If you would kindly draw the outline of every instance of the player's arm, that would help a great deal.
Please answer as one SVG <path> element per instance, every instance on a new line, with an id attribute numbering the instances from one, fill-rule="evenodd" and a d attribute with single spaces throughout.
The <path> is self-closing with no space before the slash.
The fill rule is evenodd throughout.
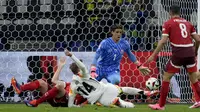
<path id="1" fill-rule="evenodd" d="M 95 78 L 99 75 L 96 74 L 96 67 L 97 61 L 99 58 L 101 54 L 102 53 L 99 53 L 98 49 L 97 52 L 96 52 L 93 60 L 90 68 L 90 71 L 91 75 L 90 73 L 91 77 Z"/>
<path id="2" fill-rule="evenodd" d="M 75 55 L 71 53 L 67 50 L 65 50 L 65 54 L 71 58 L 77 65 L 82 71 L 83 78 L 90 77 L 88 71 L 86 67 Z"/>
<path id="3" fill-rule="evenodd" d="M 71 86 L 70 89 L 68 99 L 68 107 L 80 107 L 78 105 L 74 105 L 75 98 L 76 96 L 76 92 L 75 94 L 73 89 L 71 89 Z"/>
<path id="4" fill-rule="evenodd" d="M 59 61 L 58 67 L 56 71 L 51 80 L 52 82 L 52 83 L 56 84 L 59 80 L 59 77 L 60 73 L 66 62 L 66 58 L 65 57 L 61 57 Z"/>
<path id="5" fill-rule="evenodd" d="M 96 66 L 97 62 L 97 61 L 99 58 L 101 54 L 102 53 L 96 52 L 93 60 L 91 66 Z"/>
<path id="6" fill-rule="evenodd" d="M 127 54 L 129 58 L 137 67 L 140 71 L 141 73 L 142 71 L 142 74 L 146 75 L 150 73 L 150 70 L 146 67 L 142 66 L 142 65 L 137 59 L 135 55 L 131 52 L 130 48 L 130 44 L 127 42 L 126 41 L 127 47 L 127 49 L 125 51 Z"/>
<path id="7" fill-rule="evenodd" d="M 100 44 L 96 52 L 93 60 L 91 66 L 90 70 L 91 74 L 91 77 L 95 78 L 96 76 L 97 78 L 96 69 L 97 62 L 99 58 L 99 57 L 103 55 L 105 47 L 105 40 L 103 40 Z"/>
<path id="8" fill-rule="evenodd" d="M 102 56 L 104 52 L 105 46 L 105 40 L 103 40 L 100 44 L 96 52 L 93 60 L 91 66 L 96 66 L 98 60 L 100 56 Z"/>
<path id="9" fill-rule="evenodd" d="M 152 54 L 147 60 L 147 63 L 152 62 L 150 61 L 154 61 L 153 60 L 162 49 L 166 43 L 167 43 L 171 28 L 171 25 L 167 22 L 165 22 L 162 28 L 162 37 L 160 41 L 159 41 L 157 46 L 153 53 Z"/>
<path id="10" fill-rule="evenodd" d="M 142 65 L 141 64 L 137 59 L 135 55 L 131 52 L 130 47 L 125 51 L 131 61 L 138 66 Z"/>
<path id="11" fill-rule="evenodd" d="M 198 35 L 197 34 L 194 27 L 192 26 L 191 32 L 191 36 L 195 41 L 195 54 L 197 55 L 200 42 L 200 36 Z"/>
<path id="12" fill-rule="evenodd" d="M 162 39 L 159 41 L 157 46 L 152 55 L 153 57 L 157 56 L 157 55 L 162 49 L 167 42 L 168 40 L 168 36 L 162 36 Z"/>

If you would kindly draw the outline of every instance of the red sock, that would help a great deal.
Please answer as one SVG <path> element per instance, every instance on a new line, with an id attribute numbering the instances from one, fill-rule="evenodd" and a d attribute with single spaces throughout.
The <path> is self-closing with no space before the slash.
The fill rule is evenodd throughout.
<path id="1" fill-rule="evenodd" d="M 40 86 L 40 84 L 38 80 L 35 80 L 35 81 L 27 83 L 27 84 L 19 86 L 21 87 L 19 88 L 23 91 L 28 90 L 32 91 L 39 88 Z"/>
<path id="2" fill-rule="evenodd" d="M 162 85 L 160 93 L 160 97 L 159 102 L 160 107 L 163 107 L 165 105 L 167 96 L 169 91 L 169 82 L 165 81 L 164 82 L 163 80 Z"/>
<path id="3" fill-rule="evenodd" d="M 194 87 L 194 91 L 195 90 L 197 95 L 200 96 L 200 84 L 198 80 L 197 82 L 192 84 L 192 86 Z"/>
<path id="4" fill-rule="evenodd" d="M 193 84 L 192 83 L 192 88 L 194 95 L 195 101 L 198 102 L 200 101 L 200 98 Z"/>
<path id="5" fill-rule="evenodd" d="M 49 99 L 54 98 L 55 98 L 58 93 L 58 89 L 55 87 L 53 87 L 53 88 L 45 93 L 41 98 L 37 99 L 37 102 L 35 103 L 39 104 Z"/>

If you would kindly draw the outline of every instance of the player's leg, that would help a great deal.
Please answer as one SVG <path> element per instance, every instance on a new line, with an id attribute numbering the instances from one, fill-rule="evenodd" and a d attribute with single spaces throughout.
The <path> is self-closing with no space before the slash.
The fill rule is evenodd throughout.
<path id="1" fill-rule="evenodd" d="M 145 91 L 137 88 L 129 87 L 121 87 L 122 92 L 129 95 L 144 95 L 148 96 L 148 97 L 156 94 L 160 92 L 158 91 Z"/>
<path id="2" fill-rule="evenodd" d="M 118 98 L 118 105 L 123 108 L 134 108 L 136 106 L 132 103 L 127 101 L 125 101 L 120 98 Z"/>
<path id="3" fill-rule="evenodd" d="M 40 79 L 36 80 L 32 82 L 26 83 L 28 84 L 20 85 L 14 77 L 11 79 L 11 84 L 13 87 L 16 93 L 19 94 L 23 91 L 30 90 L 28 91 L 32 91 L 38 89 L 40 89 L 38 90 L 42 93 L 45 93 L 48 89 L 48 85 L 44 80 Z"/>
<path id="4" fill-rule="evenodd" d="M 200 95 L 198 89 L 200 89 L 198 85 L 198 82 L 199 84 L 197 77 L 196 79 L 196 74 L 198 73 L 194 72 L 193 73 L 189 73 L 189 77 L 191 82 L 191 86 L 194 94 L 195 102 L 193 105 L 188 108 L 199 108 L 200 106 L 200 96 L 199 98 Z"/>
<path id="5" fill-rule="evenodd" d="M 40 104 L 50 99 L 63 97 L 66 93 L 65 89 L 64 89 L 66 85 L 65 82 L 61 81 L 59 81 L 53 88 L 46 92 L 43 96 L 36 100 L 28 101 L 24 101 L 26 105 L 32 107 L 36 107 Z"/>
<path id="6" fill-rule="evenodd" d="M 200 94 L 200 88 L 199 84 L 200 84 L 198 80 L 198 77 L 199 73 L 197 72 L 197 68 L 194 56 L 193 58 L 189 58 L 184 62 L 187 62 L 187 66 L 186 66 L 188 74 L 189 72 L 189 77 L 192 84 L 190 85 L 192 85 L 192 89 L 194 94 L 195 100 L 196 101 L 194 105 L 193 105 L 188 108 L 196 108 L 200 107 L 200 96 L 199 98 Z"/>
<path id="7" fill-rule="evenodd" d="M 120 75 L 120 71 L 112 71 L 114 72 L 110 72 L 106 74 L 106 78 L 108 82 L 114 84 L 118 85 L 119 84 L 121 79 Z"/>
<path id="8" fill-rule="evenodd" d="M 166 103 L 166 99 L 169 91 L 169 86 L 171 77 L 176 73 L 179 72 L 181 66 L 174 65 L 171 59 L 167 64 L 166 67 L 166 69 L 163 75 L 163 79 L 161 88 L 160 93 L 159 104 L 152 105 L 151 103 L 149 106 L 150 108 L 156 110 L 162 110 L 166 109 L 164 107 Z"/>
<path id="9" fill-rule="evenodd" d="M 87 104 L 87 99 L 82 97 L 81 95 L 77 94 L 74 101 L 75 105 L 83 105 Z"/>
<path id="10" fill-rule="evenodd" d="M 105 106 L 110 106 L 115 104 L 117 102 L 115 101 L 118 96 L 120 92 L 120 89 L 115 86 L 115 85 L 108 83 L 107 83 L 105 87 L 106 87 L 106 88 L 101 96 L 98 100 L 98 102 Z"/>
<path id="11" fill-rule="evenodd" d="M 200 80 L 200 71 L 198 72 L 197 73 L 197 79 Z"/>
<path id="12" fill-rule="evenodd" d="M 128 107 L 126 108 L 130 107 L 128 108 L 134 107 L 134 104 L 130 103 L 132 102 L 121 101 L 120 97 L 119 99 L 118 96 L 121 90 L 120 89 L 120 88 L 112 84 L 108 83 L 107 83 L 105 92 L 104 92 L 98 100 L 98 102 L 105 106 L 112 107 L 116 107 L 114 106 L 118 105 L 122 107 Z"/>

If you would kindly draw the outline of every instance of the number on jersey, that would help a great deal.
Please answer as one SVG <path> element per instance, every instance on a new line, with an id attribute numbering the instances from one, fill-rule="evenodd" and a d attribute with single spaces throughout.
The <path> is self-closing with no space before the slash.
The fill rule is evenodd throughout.
<path id="1" fill-rule="evenodd" d="M 83 82 L 82 83 L 85 89 L 83 89 L 80 87 L 77 88 L 78 93 L 79 92 L 81 92 L 85 95 L 89 95 L 87 94 L 89 93 L 93 90 L 95 90 L 95 88 L 91 85 L 87 84 L 89 83 Z"/>
<path id="2" fill-rule="evenodd" d="M 185 28 L 187 28 L 185 24 L 181 23 L 180 22 L 179 27 L 181 30 L 181 34 L 183 38 L 187 38 L 188 34 L 187 29 Z"/>
<path id="3" fill-rule="evenodd" d="M 114 56 L 113 61 L 115 61 L 117 55 L 115 53 Z"/>

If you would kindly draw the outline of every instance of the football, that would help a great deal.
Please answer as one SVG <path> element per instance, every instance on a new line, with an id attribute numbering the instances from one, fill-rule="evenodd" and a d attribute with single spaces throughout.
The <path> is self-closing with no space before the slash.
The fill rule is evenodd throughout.
<path id="1" fill-rule="evenodd" d="M 159 80 L 156 78 L 153 77 L 149 78 L 146 82 L 146 88 L 147 88 L 152 91 L 152 90 L 156 90 L 159 89 L 160 85 Z"/>

